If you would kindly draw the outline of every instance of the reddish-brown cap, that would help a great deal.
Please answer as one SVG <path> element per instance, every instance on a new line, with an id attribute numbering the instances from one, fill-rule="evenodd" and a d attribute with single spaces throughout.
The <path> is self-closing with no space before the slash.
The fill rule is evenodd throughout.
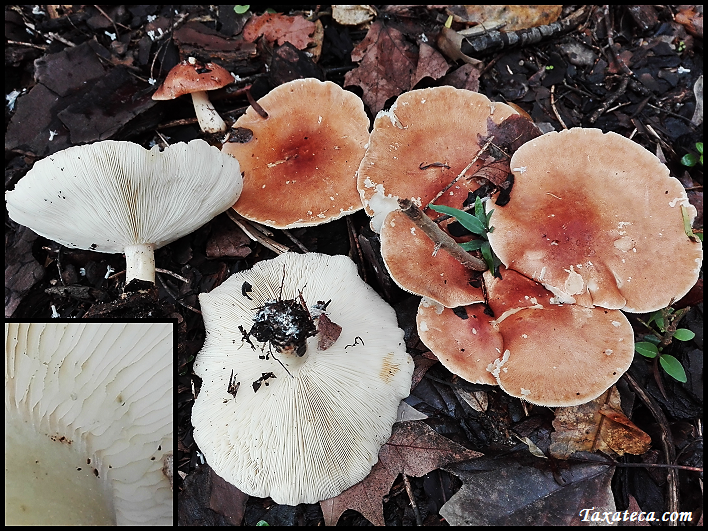
<path id="1" fill-rule="evenodd" d="M 226 142 L 222 150 L 239 160 L 244 176 L 244 190 L 234 209 L 244 217 L 277 228 L 287 228 L 317 225 L 360 210 L 362 206 L 356 185 L 356 172 L 364 153 L 369 136 L 369 121 L 361 101 L 357 96 L 333 83 L 310 78 L 295 80 L 278 86 L 257 102 L 269 115 L 264 119 L 251 107 L 233 126 L 241 133 L 236 136 L 246 142 Z"/>
<path id="2" fill-rule="evenodd" d="M 503 280 L 493 278 L 489 272 L 484 273 L 490 304 L 495 313 L 494 325 L 503 338 L 503 356 L 489 367 L 502 389 L 509 394 L 535 404 L 553 407 L 578 405 L 594 399 L 615 383 L 631 364 L 634 354 L 633 329 L 622 311 L 600 308 L 588 308 L 575 305 L 551 305 L 552 294 L 539 285 L 514 271 L 500 268 Z"/>
<path id="3" fill-rule="evenodd" d="M 637 144 L 615 133 L 603 133 L 599 129 L 575 129 L 546 134 L 526 143 L 512 155 L 511 166 L 515 179 L 510 202 L 504 207 L 488 204 L 496 209 L 491 221 L 496 230 L 488 235 L 492 248 L 506 266 L 540 282 L 555 294 L 558 301 L 637 312 L 650 312 L 666 306 L 685 295 L 697 280 L 702 260 L 702 243 L 690 239 L 684 231 L 684 215 L 689 225 L 696 216 L 696 209 L 689 203 L 683 186 L 655 156 Z"/>
<path id="4" fill-rule="evenodd" d="M 167 100 L 174 99 L 187 94 L 219 89 L 233 82 L 234 78 L 226 69 L 214 63 L 202 63 L 185 60 L 171 69 L 161 87 L 152 96 L 152 100 Z"/>
<path id="5" fill-rule="evenodd" d="M 492 129 L 517 113 L 505 104 L 492 102 L 482 94 L 445 86 L 411 91 L 400 95 L 390 110 L 380 112 L 376 118 L 367 150 L 358 171 L 358 186 L 366 211 L 372 218 L 372 228 L 381 233 L 383 258 L 394 281 L 405 290 L 431 298 L 448 307 L 466 305 L 483 300 L 482 290 L 470 285 L 471 273 L 442 249 L 435 252 L 435 246 L 429 237 L 396 211 L 399 198 L 410 199 L 423 209 L 433 200 L 439 205 L 461 208 L 469 193 L 479 188 L 480 182 L 471 178 L 484 164 L 483 157 L 477 157 Z M 437 219 L 438 213 L 427 211 L 428 215 Z M 455 180 L 466 169 L 465 176 Z"/>
<path id="6" fill-rule="evenodd" d="M 485 306 L 481 304 L 468 305 L 453 309 L 444 307 L 427 298 L 422 298 L 417 315 L 417 326 L 419 337 L 447 369 L 468 381 L 474 383 L 496 385 L 497 381 L 486 368 L 502 355 L 502 337 L 490 322 L 494 319 L 485 313 Z"/>
<path id="7" fill-rule="evenodd" d="M 381 229 L 381 250 L 385 265 L 392 279 L 403 289 L 412 293 L 430 298 L 449 308 L 471 304 L 484 301 L 484 294 L 481 288 L 481 278 L 474 279 L 474 272 L 468 269 L 443 248 L 437 249 L 435 243 L 400 210 L 394 210 L 387 215 Z"/>

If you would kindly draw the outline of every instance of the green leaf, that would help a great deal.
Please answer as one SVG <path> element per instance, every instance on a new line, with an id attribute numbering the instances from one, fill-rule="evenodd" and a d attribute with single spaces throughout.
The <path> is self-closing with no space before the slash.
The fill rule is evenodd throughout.
<path id="1" fill-rule="evenodd" d="M 234 8 L 235 13 L 241 15 L 239 14 L 244 14 L 249 10 L 250 6 L 251 5 L 235 5 Z"/>
<path id="2" fill-rule="evenodd" d="M 688 153 L 682 157 L 680 161 L 682 165 L 683 165 L 687 167 L 692 167 L 696 165 L 699 161 L 699 156 L 696 154 L 692 153 Z"/>
<path id="3" fill-rule="evenodd" d="M 491 247 L 488 241 L 484 241 L 480 248 L 481 253 L 486 264 L 490 271 L 494 275 L 495 273 L 495 257 L 491 249 Z"/>
<path id="4" fill-rule="evenodd" d="M 260 520 L 254 525 L 259 526 L 269 526 L 269 523 L 263 520 Z"/>
<path id="5" fill-rule="evenodd" d="M 430 204 L 428 207 L 437 212 L 449 215 L 455 217 L 462 226 L 471 232 L 486 238 L 487 230 L 483 223 L 476 217 L 464 211 L 450 207 Z"/>
<path id="6" fill-rule="evenodd" d="M 673 339 L 674 338 L 680 341 L 689 341 L 695 337 L 695 333 L 690 330 L 681 328 L 677 329 L 673 335 Z"/>
<path id="7" fill-rule="evenodd" d="M 670 355 L 664 354 L 659 359 L 660 364 L 667 374 L 668 374 L 679 382 L 686 383 L 687 379 L 684 369 L 679 361 L 674 357 Z"/>
<path id="8" fill-rule="evenodd" d="M 486 219 L 486 218 L 483 205 L 479 197 L 478 196 L 475 200 L 475 217 L 481 221 Z"/>
<path id="9" fill-rule="evenodd" d="M 458 244 L 466 251 L 470 251 L 479 250 L 481 247 L 484 242 L 485 244 L 485 240 L 473 240 L 471 241 Z"/>
<path id="10" fill-rule="evenodd" d="M 695 145 L 698 152 L 702 155 L 703 153 L 703 143 L 701 142 L 697 142 Z"/>
<path id="11" fill-rule="evenodd" d="M 640 354 L 648 358 L 653 358 L 657 356 L 659 352 L 657 347 L 655 344 L 647 342 L 639 342 L 635 344 L 635 350 Z"/>

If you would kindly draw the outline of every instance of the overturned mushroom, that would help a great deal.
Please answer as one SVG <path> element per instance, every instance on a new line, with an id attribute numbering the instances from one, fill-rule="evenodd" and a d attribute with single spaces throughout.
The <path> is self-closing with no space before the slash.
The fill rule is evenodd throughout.
<path id="1" fill-rule="evenodd" d="M 333 497 L 365 478 L 378 459 L 378 451 L 390 436 L 400 400 L 408 396 L 413 368 L 392 308 L 358 277 L 356 267 L 348 257 L 286 253 L 274 259 L 257 263 L 252 269 L 235 274 L 211 293 L 199 295 L 207 332 L 205 344 L 195 360 L 194 371 L 204 381 L 192 413 L 195 441 L 216 473 L 249 495 L 272 498 L 278 503 L 292 505 L 315 502 Z M 314 325 L 324 315 L 342 328 L 335 341 L 319 346 L 323 329 Z"/>
<path id="2" fill-rule="evenodd" d="M 612 132 L 603 134 L 599 129 L 575 129 L 549 133 L 524 144 L 512 157 L 511 168 L 516 177 L 510 203 L 502 207 L 488 203 L 488 208 L 496 208 L 493 221 L 496 230 L 488 235 L 492 248 L 506 266 L 534 279 L 553 292 L 559 302 L 570 303 L 636 312 L 650 312 L 666 306 L 685 295 L 697 280 L 702 260 L 702 245 L 684 233 L 684 216 L 690 225 L 696 215 L 696 209 L 689 203 L 683 186 L 655 156 L 634 142 Z"/>
<path id="3" fill-rule="evenodd" d="M 257 102 L 268 115 L 264 118 L 252 107 L 234 123 L 234 133 L 230 141 L 224 144 L 223 151 L 237 158 L 244 174 L 244 190 L 234 208 L 243 217 L 277 228 L 290 228 L 316 225 L 345 216 L 362 208 L 356 185 L 356 171 L 363 156 L 369 137 L 369 121 L 361 100 L 355 95 L 332 83 L 309 78 L 295 80 L 278 86 Z"/>
<path id="4" fill-rule="evenodd" d="M 149 150 L 130 142 L 105 141 L 66 149 L 39 161 L 6 197 L 8 213 L 11 219 L 30 228 L 38 234 L 68 247 L 111 253 L 126 253 L 126 284 L 135 278 L 151 282 L 155 280 L 154 250 L 192 232 L 231 206 L 238 197 L 242 188 L 238 162 L 202 140 L 194 140 L 186 144 L 173 144 L 161 152 L 157 146 Z"/>
<path id="5" fill-rule="evenodd" d="M 127 525 L 169 525 L 173 524 L 172 489 L 163 469 L 165 459 L 172 453 L 172 393 L 173 325 L 168 323 L 10 323 L 5 325 L 5 437 L 6 467 L 5 524 L 69 525 L 110 524 Z"/>

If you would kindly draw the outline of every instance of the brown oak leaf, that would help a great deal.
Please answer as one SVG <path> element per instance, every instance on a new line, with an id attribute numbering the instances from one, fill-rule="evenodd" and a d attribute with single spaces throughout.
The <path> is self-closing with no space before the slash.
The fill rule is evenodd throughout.
<path id="1" fill-rule="evenodd" d="M 598 450 L 608 455 L 628 453 L 638 455 L 645 453 L 651 444 L 651 437 L 641 430 L 626 417 L 621 409 L 619 392 L 614 386 L 594 400 L 578 406 L 556 409 L 553 425 L 555 432 L 551 434 L 550 454 L 557 458 L 566 459 L 573 453 L 579 451 L 593 452 Z"/>
<path id="2" fill-rule="evenodd" d="M 406 39 L 403 33 L 376 20 L 370 27 L 366 36 L 356 48 L 351 53 L 352 60 L 360 63 L 358 67 L 345 75 L 345 85 L 359 85 L 363 90 L 363 100 L 374 115 L 384 108 L 385 103 L 389 98 L 397 96 L 411 88 L 412 78 L 417 71 L 418 53 L 417 47 Z"/>
<path id="3" fill-rule="evenodd" d="M 348 509 L 355 509 L 375 525 L 385 525 L 383 514 L 383 498 L 389 491 L 398 474 L 420 477 L 446 464 L 477 458 L 484 454 L 467 449 L 438 434 L 424 423 L 419 421 L 396 422 L 390 440 L 379 451 L 379 460 L 370 473 L 364 480 L 348 489 L 338 496 L 320 502 L 326 525 L 335 525 L 343 512 Z"/>
<path id="4" fill-rule="evenodd" d="M 280 47 L 286 42 L 292 43 L 296 48 L 302 50 L 309 46 L 313 41 L 312 36 L 315 32 L 316 27 L 314 22 L 309 21 L 301 16 L 289 16 L 276 13 L 250 17 L 243 30 L 243 37 L 246 42 L 254 42 L 258 37 L 262 36 L 269 42 L 276 42 Z"/>

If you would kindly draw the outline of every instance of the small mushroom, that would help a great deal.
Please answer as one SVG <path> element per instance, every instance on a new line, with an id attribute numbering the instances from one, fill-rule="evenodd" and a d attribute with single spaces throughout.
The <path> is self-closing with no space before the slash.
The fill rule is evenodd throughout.
<path id="1" fill-rule="evenodd" d="M 233 82 L 234 78 L 226 69 L 214 63 L 201 64 L 194 57 L 190 57 L 186 60 L 181 62 L 171 69 L 162 85 L 152 96 L 152 100 L 171 100 L 187 94 L 191 94 L 197 119 L 202 131 L 208 133 L 218 133 L 226 131 L 226 125 L 213 106 L 208 98 L 207 91 L 219 89 Z"/>
<path id="2" fill-rule="evenodd" d="M 434 242 L 398 211 L 398 199 L 408 199 L 424 210 L 430 202 L 461 209 L 469 193 L 480 188 L 480 181 L 470 178 L 484 166 L 486 158 L 482 152 L 491 131 L 510 117 L 518 117 L 518 113 L 504 103 L 494 103 L 482 94 L 446 86 L 411 91 L 400 95 L 388 111 L 379 112 L 375 120 L 368 147 L 359 168 L 357 185 L 373 230 L 380 232 L 384 262 L 392 278 L 404 290 L 436 300 L 447 307 L 455 307 L 485 300 L 481 288 L 471 285 L 471 273 L 443 249 L 437 249 Z M 437 213 L 426 211 L 435 220 Z"/>
<path id="3" fill-rule="evenodd" d="M 281 504 L 313 503 L 333 497 L 362 480 L 377 461 L 379 449 L 389 439 L 400 401 L 409 394 L 413 366 L 393 309 L 359 278 L 355 264 L 345 256 L 285 253 L 274 259 L 256 263 L 252 269 L 237 273 L 210 293 L 199 295 L 207 333 L 205 344 L 195 360 L 194 371 L 204 382 L 192 410 L 194 438 L 215 473 L 251 496 L 269 497 Z M 341 327 L 340 336 L 323 351 L 313 325 L 313 309 Z"/>
<path id="4" fill-rule="evenodd" d="M 5 523 L 11 525 L 173 525 L 173 495 L 169 480 L 163 470 L 163 463 L 173 450 L 173 325 L 169 323 L 6 323 L 5 392 Z"/>
<path id="5" fill-rule="evenodd" d="M 360 210 L 362 206 L 356 184 L 356 172 L 365 150 L 369 137 L 369 121 L 361 100 L 354 94 L 333 83 L 310 78 L 294 80 L 278 86 L 257 102 L 268 115 L 264 119 L 252 106 L 236 121 L 231 139 L 221 149 L 239 160 L 244 177 L 243 193 L 233 208 L 244 217 L 275 228 L 289 228 L 311 226 L 331 221 Z"/>
<path id="6" fill-rule="evenodd" d="M 38 234 L 68 247 L 111 253 L 126 253 L 126 284 L 135 278 L 151 282 L 155 280 L 154 250 L 192 232 L 231 206 L 238 197 L 242 188 L 238 162 L 201 140 L 175 144 L 161 152 L 157 146 L 149 150 L 130 142 L 105 141 L 66 149 L 37 162 L 12 191 L 6 193 L 7 208 L 11 219 L 30 228 Z"/>
<path id="7" fill-rule="evenodd" d="M 688 201 L 686 192 L 681 184 L 655 156 L 633 141 L 611 132 L 603 134 L 599 129 L 574 129 L 549 133 L 528 142 L 519 148 L 511 158 L 511 168 L 516 177 L 509 204 L 502 207 L 488 203 L 488 208 L 496 208 L 491 222 L 496 229 L 488 235 L 492 249 L 506 266 L 540 282 L 556 296 L 557 301 L 643 313 L 662 308 L 685 295 L 697 281 L 702 261 L 702 245 L 684 233 L 684 215 L 689 225 L 696 216 L 696 210 Z"/>

